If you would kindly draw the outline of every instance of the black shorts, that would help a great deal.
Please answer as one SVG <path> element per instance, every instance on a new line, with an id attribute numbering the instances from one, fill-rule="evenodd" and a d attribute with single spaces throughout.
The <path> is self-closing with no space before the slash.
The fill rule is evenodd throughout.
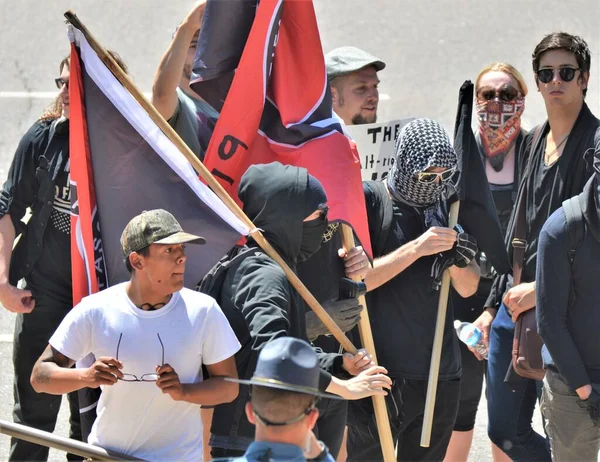
<path id="1" fill-rule="evenodd" d="M 483 379 L 486 372 L 487 361 L 479 361 L 464 343 L 460 342 L 460 347 L 462 363 L 462 373 L 460 399 L 458 412 L 454 427 L 454 431 L 466 432 L 474 429 L 477 411 L 481 397 L 483 385 Z"/>

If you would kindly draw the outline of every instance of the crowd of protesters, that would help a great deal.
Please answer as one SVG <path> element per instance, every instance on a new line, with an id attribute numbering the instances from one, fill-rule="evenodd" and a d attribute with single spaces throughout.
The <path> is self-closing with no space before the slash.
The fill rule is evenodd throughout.
<path id="1" fill-rule="evenodd" d="M 520 126 L 529 89 L 519 70 L 501 61 L 483 68 L 474 81 L 477 122 L 475 137 L 514 272 L 498 274 L 465 226 L 449 227 L 447 193 L 456 176 L 458 157 L 447 133 L 438 122 L 425 118 L 412 120 L 402 130 L 395 144 L 395 162 L 383 180 L 363 182 L 373 260 L 359 247 L 344 251 L 339 224 L 328 222 L 327 190 L 306 169 L 274 163 L 251 166 L 240 180 L 239 197 L 246 213 L 344 332 L 354 336 L 363 309 L 357 297 L 341 298 L 339 274 L 363 281 L 379 364 L 364 350 L 341 354 L 339 345 L 292 286 L 281 268 L 252 239 L 233 248 L 211 273 L 218 286 L 199 285 L 200 292 L 183 288 L 187 244 L 208 244 L 204 238 L 185 232 L 170 212 L 158 208 L 134 216 L 122 232 L 121 248 L 130 279 L 86 298 L 74 308 L 71 295 L 69 148 L 69 58 L 59 63 L 58 98 L 22 138 L 0 195 L 0 303 L 17 316 L 14 338 L 14 421 L 53 432 L 63 393 L 70 397 L 71 438 L 82 439 L 76 391 L 87 387 L 103 389 L 88 443 L 147 460 L 201 460 L 209 457 L 248 460 L 384 460 L 370 396 L 385 396 L 398 460 L 467 461 L 485 377 L 489 437 L 494 461 L 597 460 L 600 445 L 600 341 L 594 330 L 595 268 L 600 257 L 600 122 L 585 104 L 592 54 L 583 38 L 562 32 L 545 35 L 532 52 L 533 83 L 545 102 L 547 121 L 527 132 Z M 219 113 L 190 89 L 191 68 L 206 5 L 201 1 L 179 24 L 155 74 L 151 103 L 202 161 Z M 334 115 L 347 136 L 346 126 L 374 123 L 377 119 L 379 73 L 387 64 L 366 51 L 350 46 L 331 50 L 325 57 Z M 443 340 L 430 446 L 420 446 L 441 275 L 447 269 L 452 287 Z M 532 309 L 536 313 L 545 375 L 543 381 L 520 376 L 513 366 L 513 339 L 517 320 Z M 455 319 L 471 322 L 481 330 L 488 357 L 460 342 L 452 326 Z M 10 460 L 47 460 L 48 448 L 12 438 Z M 545 423 L 543 436 L 532 429 L 532 415 L 539 400 Z M 96 360 L 90 367 L 74 368 L 75 362 L 93 353 Z M 29 207 L 33 213 L 28 222 L 21 221 Z M 111 51 L 124 71 L 126 65 Z"/>

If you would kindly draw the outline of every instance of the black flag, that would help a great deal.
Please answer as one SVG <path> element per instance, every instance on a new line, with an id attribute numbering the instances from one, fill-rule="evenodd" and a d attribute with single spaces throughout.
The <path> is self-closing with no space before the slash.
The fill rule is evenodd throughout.
<path id="1" fill-rule="evenodd" d="M 466 81 L 460 88 L 454 138 L 454 146 L 458 159 L 458 164 L 460 171 L 460 176 L 456 186 L 456 194 L 451 201 L 460 200 L 459 222 L 467 228 L 468 232 L 476 238 L 480 249 L 486 254 L 488 260 L 499 274 L 510 272 L 510 266 L 503 235 L 497 214 L 492 194 L 490 190 L 485 171 L 471 127 L 472 121 L 474 86 L 471 81 Z"/>

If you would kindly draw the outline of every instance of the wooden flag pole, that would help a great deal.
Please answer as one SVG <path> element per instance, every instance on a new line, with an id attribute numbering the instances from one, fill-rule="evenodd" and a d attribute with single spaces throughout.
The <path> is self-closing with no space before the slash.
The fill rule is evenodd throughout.
<path id="1" fill-rule="evenodd" d="M 437 317 L 433 345 L 428 382 L 423 422 L 420 445 L 423 447 L 429 447 L 430 443 L 436 398 L 442 347 L 451 278 L 449 271 L 445 270 L 442 277 L 439 296 Z M 457 224 L 460 202 L 456 201 L 451 205 L 449 213 L 449 228 L 453 228 Z"/>
<path id="2" fill-rule="evenodd" d="M 384 461 L 389 462 L 396 460 L 393 440 L 390 426 L 389 417 L 384 396 L 372 396 L 376 420 Z M 372 357 L 374 362 L 379 365 L 376 353 L 365 296 L 363 295 L 358 299 L 363 308 L 359 325 L 359 332 L 363 346 Z M 355 247 L 354 235 L 350 226 L 343 224 L 340 226 L 342 234 L 342 243 L 344 248 L 347 252 Z"/>
<path id="3" fill-rule="evenodd" d="M 277 262 L 282 268 L 291 284 L 346 351 L 356 355 L 357 349 L 334 321 L 276 251 L 233 199 L 213 176 L 151 103 L 135 85 L 131 79 L 120 67 L 112 57 L 95 39 L 75 14 L 70 9 L 64 15 L 71 24 L 82 32 L 91 47 L 119 81 L 130 93 L 148 114 L 153 121 L 185 157 L 206 183 L 219 198 L 250 230 L 250 234 L 267 255 Z"/>

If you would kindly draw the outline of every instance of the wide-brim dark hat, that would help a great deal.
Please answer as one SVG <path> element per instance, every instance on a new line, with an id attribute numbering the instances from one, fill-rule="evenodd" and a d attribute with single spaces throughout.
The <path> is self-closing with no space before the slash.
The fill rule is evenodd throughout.
<path id="1" fill-rule="evenodd" d="M 253 377 L 249 380 L 225 378 L 226 381 L 247 385 L 252 385 L 278 389 L 310 395 L 321 398 L 344 399 L 340 396 L 320 391 L 318 387 L 319 383 L 320 370 L 316 354 L 311 345 L 306 341 L 290 337 L 281 337 L 270 342 L 261 350 Z"/>

